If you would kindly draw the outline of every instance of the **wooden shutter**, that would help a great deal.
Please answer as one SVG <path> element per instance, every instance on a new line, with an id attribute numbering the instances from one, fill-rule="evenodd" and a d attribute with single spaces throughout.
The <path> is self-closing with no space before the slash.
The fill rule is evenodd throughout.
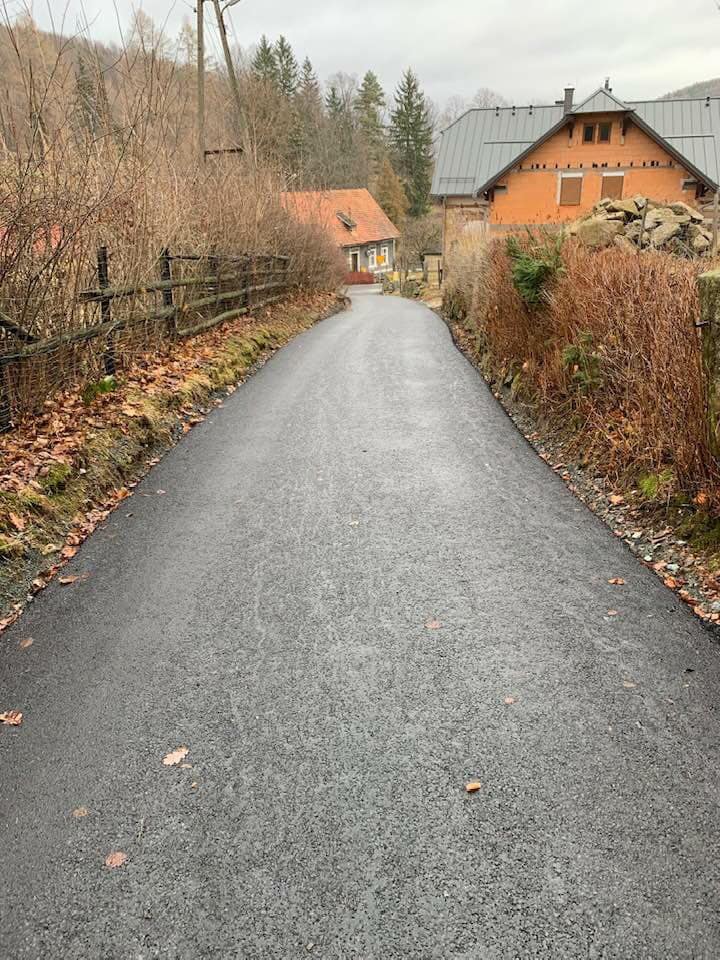
<path id="1" fill-rule="evenodd" d="M 602 187 L 601 198 L 622 199 L 624 180 L 623 175 L 611 175 L 605 174 L 602 178 Z"/>
<path id="2" fill-rule="evenodd" d="M 561 176 L 560 205 L 579 205 L 581 201 L 583 176 Z"/>

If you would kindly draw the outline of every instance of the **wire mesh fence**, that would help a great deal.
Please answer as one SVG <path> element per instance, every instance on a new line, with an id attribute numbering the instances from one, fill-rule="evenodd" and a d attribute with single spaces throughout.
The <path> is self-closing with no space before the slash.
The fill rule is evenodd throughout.
<path id="1" fill-rule="evenodd" d="M 22 417 L 39 411 L 51 396 L 75 384 L 98 380 L 128 366 L 137 356 L 178 337 L 191 336 L 281 299 L 290 290 L 289 257 L 274 255 L 242 254 L 238 256 L 172 253 L 165 247 L 158 256 L 156 278 L 140 283 L 114 287 L 108 247 L 98 247 L 92 288 L 80 290 L 72 306 L 72 325 L 58 325 L 61 332 L 52 335 L 52 325 L 40 332 L 31 331 L 15 319 L 0 312 L 0 432 L 9 430 Z"/>

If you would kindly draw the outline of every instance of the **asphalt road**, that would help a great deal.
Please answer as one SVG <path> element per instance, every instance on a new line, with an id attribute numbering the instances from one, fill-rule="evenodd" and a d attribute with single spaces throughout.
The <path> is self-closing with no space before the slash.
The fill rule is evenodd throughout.
<path id="1" fill-rule="evenodd" d="M 360 293 L 349 312 L 325 321 L 287 346 L 174 449 L 78 553 L 69 572 L 89 575 L 68 588 L 52 585 L 0 642 L 0 706 L 25 712 L 21 728 L 0 727 L 0 958 L 345 958 L 351 960 L 455 958 L 715 958 L 720 957 L 718 803 L 720 796 L 720 651 L 712 638 L 565 488 L 520 436 L 434 314 L 418 304 Z M 163 766 L 164 754 L 186 745 L 190 768 Z M 127 853 L 126 865 L 109 871 L 103 860 L 112 850 Z M 483 783 L 476 795 L 464 791 L 472 779 Z"/>

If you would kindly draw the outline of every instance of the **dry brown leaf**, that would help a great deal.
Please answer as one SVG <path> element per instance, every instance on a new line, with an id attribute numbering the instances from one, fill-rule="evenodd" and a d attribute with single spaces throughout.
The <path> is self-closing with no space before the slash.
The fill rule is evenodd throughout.
<path id="1" fill-rule="evenodd" d="M 610 503 L 615 506 L 623 504 L 625 500 L 624 496 L 619 494 L 614 494 L 609 497 Z"/>
<path id="2" fill-rule="evenodd" d="M 615 577 L 608 580 L 608 583 L 612 585 L 625 585 L 625 580 L 619 577 Z"/>
<path id="3" fill-rule="evenodd" d="M 636 683 L 629 681 L 625 680 L 627 681 L 623 681 L 623 687 L 627 689 L 633 689 L 637 687 Z"/>
<path id="4" fill-rule="evenodd" d="M 14 710 L 7 710 L 9 711 L 0 712 L 0 724 L 11 726 L 18 726 L 22 723 L 23 717 L 22 712 Z"/>
<path id="5" fill-rule="evenodd" d="M 189 749 L 183 746 L 167 754 L 163 759 L 163 764 L 167 766 L 174 766 L 181 763 L 189 753 Z"/>
<path id="6" fill-rule="evenodd" d="M 61 551 L 61 557 L 64 559 L 71 559 L 77 554 L 78 550 L 77 546 L 68 545 L 64 547 Z"/>
<path id="7" fill-rule="evenodd" d="M 12 525 L 20 532 L 24 531 L 26 527 L 26 521 L 20 516 L 13 512 L 8 513 L 8 517 Z"/>
<path id="8" fill-rule="evenodd" d="M 514 697 L 509 696 L 504 699 L 505 706 L 506 705 L 511 705 L 515 703 L 516 701 Z"/>
<path id="9" fill-rule="evenodd" d="M 60 585 L 66 586 L 74 583 L 80 578 L 76 575 L 70 575 L 66 576 L 60 577 L 58 581 Z"/>
<path id="10" fill-rule="evenodd" d="M 34 642 L 32 637 L 27 637 L 20 640 L 18 645 L 21 649 L 25 649 L 31 646 Z"/>
<path id="11" fill-rule="evenodd" d="M 89 816 L 89 811 L 85 806 L 81 806 L 76 808 L 72 812 L 72 816 L 79 819 Z"/>
<path id="12" fill-rule="evenodd" d="M 106 867 L 109 869 L 113 869 L 121 867 L 127 862 L 128 858 L 126 853 L 119 851 L 113 851 L 107 855 L 104 862 Z"/>
<path id="13" fill-rule="evenodd" d="M 474 793 L 480 790 L 482 786 L 481 782 L 475 781 L 467 783 L 465 788 L 467 793 Z"/>
<path id="14" fill-rule="evenodd" d="M 608 610 L 607 613 L 608 616 L 613 617 L 618 616 L 618 611 L 616 610 Z"/>
<path id="15" fill-rule="evenodd" d="M 441 629 L 441 622 L 436 619 L 429 619 L 425 624 L 426 629 L 432 630 Z"/>
<path id="16" fill-rule="evenodd" d="M 671 577 L 666 577 L 664 580 L 664 585 L 670 589 L 675 589 L 679 586 L 679 582 L 675 578 Z"/>

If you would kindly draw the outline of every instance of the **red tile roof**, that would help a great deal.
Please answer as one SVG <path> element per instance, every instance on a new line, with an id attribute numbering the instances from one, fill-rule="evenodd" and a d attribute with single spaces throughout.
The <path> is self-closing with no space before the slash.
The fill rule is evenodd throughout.
<path id="1" fill-rule="evenodd" d="M 305 223 L 316 223 L 327 227 L 336 243 L 342 248 L 397 238 L 400 233 L 367 189 L 344 189 L 313 192 L 286 192 L 281 195 L 281 200 L 286 209 L 297 219 Z M 339 218 L 338 213 L 356 225 L 349 229 Z"/>

